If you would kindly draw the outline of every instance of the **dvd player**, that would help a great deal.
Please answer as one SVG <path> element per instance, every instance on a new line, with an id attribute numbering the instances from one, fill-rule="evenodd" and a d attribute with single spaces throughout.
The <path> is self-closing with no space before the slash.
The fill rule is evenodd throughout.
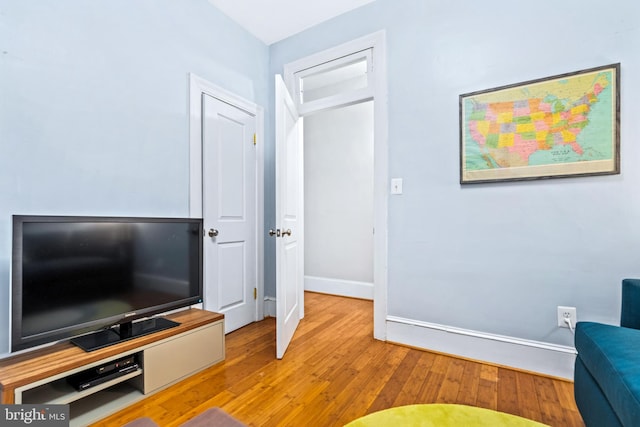
<path id="1" fill-rule="evenodd" d="M 81 391 L 95 386 L 119 377 L 126 375 L 139 369 L 139 365 L 135 360 L 134 355 L 129 357 L 90 369 L 67 377 L 67 382 L 77 390 Z"/>
<path id="2" fill-rule="evenodd" d="M 135 357 L 136 356 L 133 355 L 99 366 L 94 369 L 97 374 L 105 374 L 111 371 L 118 370 L 134 364 L 135 362 Z"/>

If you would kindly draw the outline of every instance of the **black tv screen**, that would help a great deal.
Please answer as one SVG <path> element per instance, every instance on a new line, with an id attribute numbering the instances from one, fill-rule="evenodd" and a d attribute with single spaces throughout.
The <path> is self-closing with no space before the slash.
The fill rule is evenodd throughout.
<path id="1" fill-rule="evenodd" d="M 203 293 L 202 274 L 202 220 L 189 218 L 83 217 L 57 216 L 13 216 L 12 282 L 12 352 L 102 329 L 122 336 L 124 328 L 107 329 L 116 324 L 126 324 L 128 331 L 132 321 L 201 302 Z"/>

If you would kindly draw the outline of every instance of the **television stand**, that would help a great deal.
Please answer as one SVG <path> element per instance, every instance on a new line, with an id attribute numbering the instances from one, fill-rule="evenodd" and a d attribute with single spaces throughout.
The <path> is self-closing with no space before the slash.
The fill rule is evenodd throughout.
<path id="1" fill-rule="evenodd" d="M 179 326 L 128 340 L 91 352 L 86 352 L 67 341 L 0 360 L 0 404 L 70 404 L 70 425 L 74 427 L 87 426 L 177 382 L 224 360 L 225 355 L 224 340 L 224 315 L 197 309 L 188 309 L 166 316 L 171 320 L 178 322 Z M 74 375 L 107 366 L 132 355 L 139 368 L 104 382 L 80 391 L 68 383 L 67 379 Z"/>
<path id="2" fill-rule="evenodd" d="M 153 333 L 179 326 L 179 323 L 163 317 L 157 317 L 135 322 L 128 322 L 120 324 L 119 327 L 115 327 L 80 336 L 72 339 L 70 342 L 88 352 L 94 351 L 105 347 Z"/>

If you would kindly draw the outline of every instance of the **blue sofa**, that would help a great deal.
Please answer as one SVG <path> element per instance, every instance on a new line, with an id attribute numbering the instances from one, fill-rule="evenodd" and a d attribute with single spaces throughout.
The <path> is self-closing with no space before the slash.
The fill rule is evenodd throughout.
<path id="1" fill-rule="evenodd" d="M 622 283 L 622 306 L 620 327 L 593 322 L 578 322 L 575 329 L 575 346 L 578 353 L 575 364 L 574 385 L 574 393 L 577 406 L 587 427 L 640 427 L 640 279 L 624 279 Z"/>

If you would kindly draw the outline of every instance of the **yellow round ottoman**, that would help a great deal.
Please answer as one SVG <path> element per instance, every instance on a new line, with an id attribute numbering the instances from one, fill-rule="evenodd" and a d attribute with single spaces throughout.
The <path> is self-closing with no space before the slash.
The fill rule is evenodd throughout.
<path id="1" fill-rule="evenodd" d="M 416 427 L 549 427 L 544 424 L 513 415 L 482 408 L 453 404 L 416 404 L 387 409 L 367 415 L 349 423 L 344 427 L 385 427 L 389 426 Z"/>

